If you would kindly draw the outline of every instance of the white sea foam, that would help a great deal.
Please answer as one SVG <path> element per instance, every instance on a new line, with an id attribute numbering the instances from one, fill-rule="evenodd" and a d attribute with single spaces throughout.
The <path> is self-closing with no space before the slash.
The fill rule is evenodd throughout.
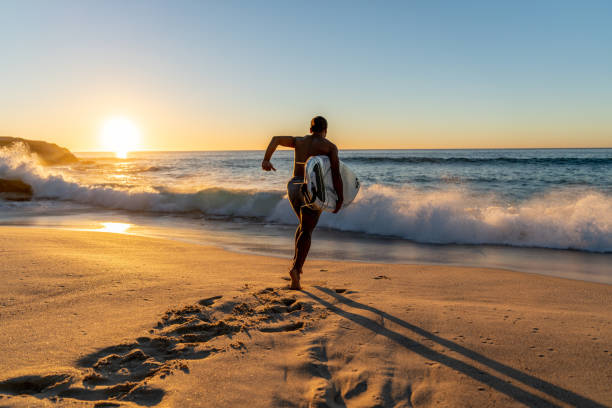
<path id="1" fill-rule="evenodd" d="M 431 191 L 373 185 L 362 189 L 354 203 L 336 215 L 325 213 L 321 218 L 320 225 L 339 230 L 400 237 L 424 243 L 495 244 L 532 247 L 565 248 L 598 252 L 612 252 L 612 197 L 596 191 L 584 192 L 579 195 L 559 191 L 524 202 L 517 206 L 499 205 L 500 200 L 493 196 L 475 196 L 468 191 L 459 189 Z M 31 184 L 36 199 L 51 199 L 84 204 L 105 208 L 135 211 L 175 213 L 200 212 L 204 214 L 234 217 L 252 217 L 272 223 L 294 224 L 296 219 L 282 191 L 243 190 L 222 188 L 209 188 L 191 193 L 179 193 L 152 189 L 130 190 L 86 185 L 71 179 L 59 170 L 42 168 L 22 144 L 8 149 L 0 149 L 0 178 L 18 179 Z"/>
<path id="2" fill-rule="evenodd" d="M 497 205 L 494 197 L 474 197 L 461 190 L 452 190 L 432 192 L 423 192 L 406 188 L 400 189 L 374 185 L 364 189 L 353 204 L 336 215 L 324 214 L 319 224 L 336 229 L 394 236 L 426 243 L 493 244 L 533 247 L 564 248 L 601 252 L 612 252 L 612 198 L 601 193 L 589 192 L 577 197 L 560 191 L 525 202 L 516 207 Z"/>
<path id="3" fill-rule="evenodd" d="M 40 199 L 55 199 L 93 205 L 111 209 L 120 209 L 133 211 L 179 213 L 198 211 L 209 215 L 253 217 L 266 217 L 283 197 L 283 193 L 251 190 L 233 190 L 221 188 L 207 188 L 194 193 L 179 193 L 146 191 L 135 189 L 130 190 L 84 185 L 74 181 L 57 169 L 48 169 L 40 166 L 35 158 L 31 156 L 24 145 L 17 145 L 10 148 L 0 149 L 0 178 L 11 179 L 18 179 L 32 186 L 34 197 Z"/>

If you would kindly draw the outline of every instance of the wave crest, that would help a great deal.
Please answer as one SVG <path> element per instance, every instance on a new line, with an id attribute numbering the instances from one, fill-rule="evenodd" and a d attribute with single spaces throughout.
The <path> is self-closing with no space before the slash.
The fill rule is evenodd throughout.
<path id="1" fill-rule="evenodd" d="M 193 193 L 176 193 L 168 191 L 144 191 L 135 189 L 129 190 L 99 186 L 92 186 L 80 184 L 58 170 L 53 170 L 42 168 L 30 154 L 27 147 L 18 145 L 7 149 L 0 149 L 0 178 L 19 179 L 32 187 L 34 197 L 41 199 L 54 199 L 98 206 L 110 209 L 150 212 L 183 213 L 198 211 L 208 215 L 254 217 L 265 217 L 271 213 L 283 197 L 284 193 L 252 190 L 236 190 L 212 187 Z"/>
<path id="2" fill-rule="evenodd" d="M 612 252 L 612 198 L 598 192 L 588 192 L 578 197 L 562 192 L 557 192 L 523 203 L 519 206 L 500 206 L 494 197 L 474 197 L 461 190 L 451 190 L 424 192 L 408 188 L 397 188 L 375 185 L 363 189 L 353 204 L 337 215 L 323 214 L 319 224 L 333 229 L 398 237 L 422 243 L 447 244 L 485 244 L 570 249 L 598 252 Z M 271 218 L 278 222 L 287 222 L 291 217 L 286 208 L 279 208 Z"/>

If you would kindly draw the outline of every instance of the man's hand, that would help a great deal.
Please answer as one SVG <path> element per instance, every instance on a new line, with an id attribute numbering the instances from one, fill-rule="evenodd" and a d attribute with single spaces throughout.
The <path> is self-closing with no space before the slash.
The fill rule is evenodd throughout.
<path id="1" fill-rule="evenodd" d="M 263 170 L 265 171 L 269 171 L 273 170 L 276 171 L 276 170 L 273 166 L 269 160 L 265 160 L 264 158 L 261 165 Z"/>
<path id="2" fill-rule="evenodd" d="M 333 214 L 338 213 L 342 206 L 343 202 L 343 200 L 337 200 L 335 210 L 334 208 Z"/>

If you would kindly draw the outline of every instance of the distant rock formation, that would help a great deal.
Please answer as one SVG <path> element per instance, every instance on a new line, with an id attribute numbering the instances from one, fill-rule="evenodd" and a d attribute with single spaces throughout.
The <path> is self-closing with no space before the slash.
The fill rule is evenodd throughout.
<path id="1" fill-rule="evenodd" d="M 29 147 L 30 151 L 37 154 L 42 165 L 69 164 L 79 161 L 68 149 L 61 147 L 55 144 L 42 141 L 37 141 L 19 138 L 4 136 L 0 136 L 0 147 L 4 147 L 16 142 L 22 142 Z"/>
<path id="2" fill-rule="evenodd" d="M 11 201 L 27 201 L 31 199 L 33 192 L 31 186 L 19 180 L 5 179 L 0 179 L 0 199 L 3 199 Z"/>

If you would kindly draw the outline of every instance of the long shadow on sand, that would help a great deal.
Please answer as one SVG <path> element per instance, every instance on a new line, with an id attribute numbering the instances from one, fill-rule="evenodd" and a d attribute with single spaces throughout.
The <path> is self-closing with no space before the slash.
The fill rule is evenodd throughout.
<path id="1" fill-rule="evenodd" d="M 560 405 L 545 399 L 529 391 L 525 390 L 479 368 L 457 359 L 440 353 L 424 345 L 401 334 L 382 326 L 375 321 L 359 314 L 347 311 L 310 292 L 303 289 L 304 293 L 331 311 L 366 328 L 386 337 L 413 352 L 451 368 L 489 386 L 498 391 L 528 406 L 547 407 L 559 407 Z M 376 314 L 387 320 L 440 344 L 448 349 L 513 379 L 545 394 L 563 403 L 578 407 L 589 407 L 606 408 L 602 404 L 536 377 L 520 371 L 432 333 L 373 307 L 354 301 L 327 288 L 315 286 L 315 288 L 347 306 L 368 311 Z"/>

